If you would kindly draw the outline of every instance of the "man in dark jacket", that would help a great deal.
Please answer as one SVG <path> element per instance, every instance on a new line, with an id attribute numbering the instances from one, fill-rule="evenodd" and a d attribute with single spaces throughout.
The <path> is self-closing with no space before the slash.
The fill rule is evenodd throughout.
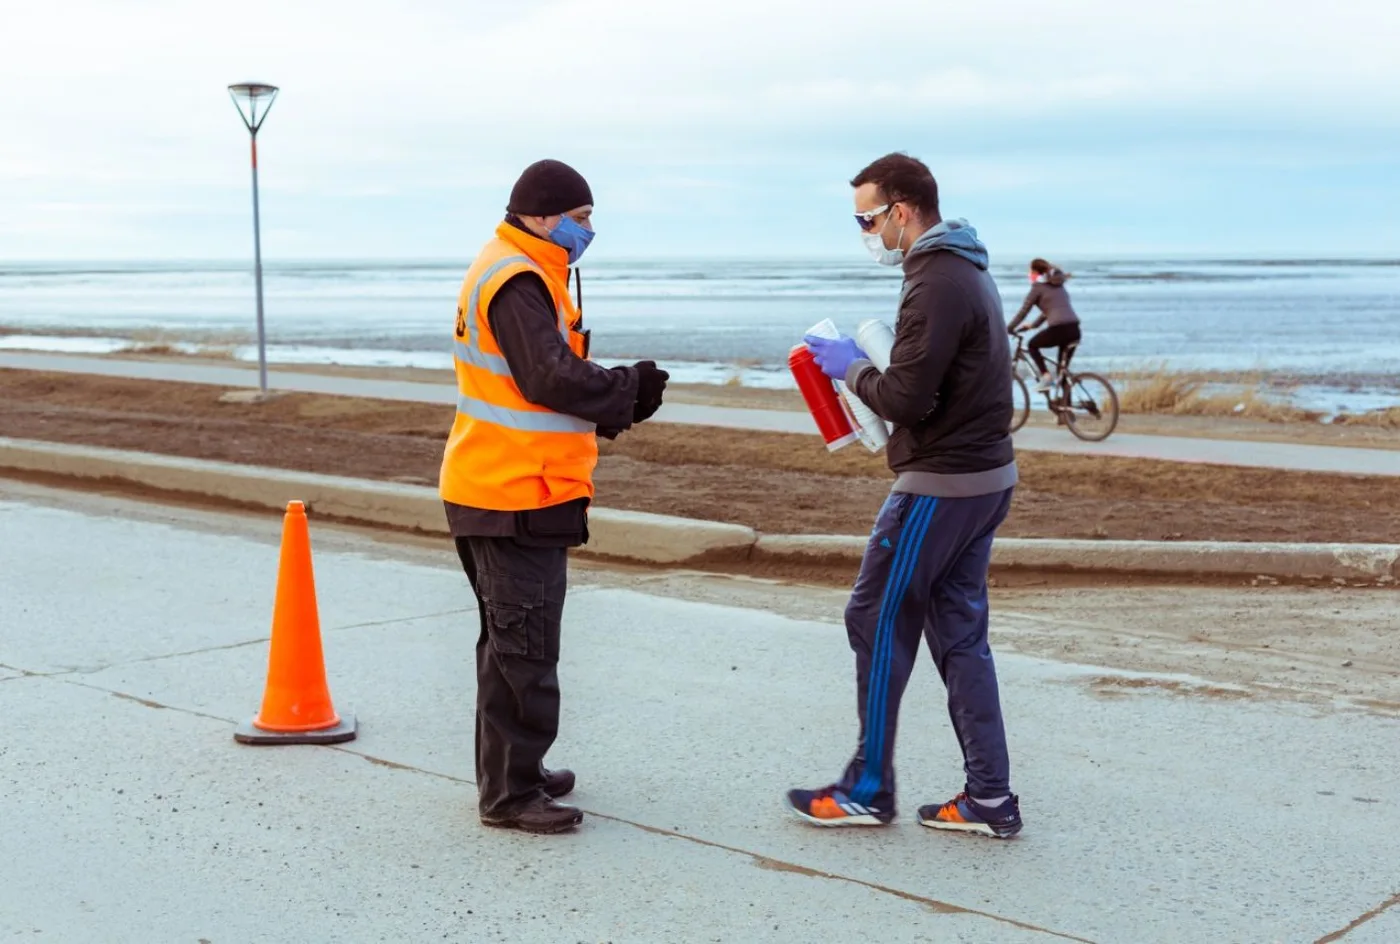
<path id="1" fill-rule="evenodd" d="M 898 709 L 921 639 L 925 639 L 947 689 L 949 713 L 965 758 L 965 789 L 949 802 L 920 807 L 920 821 L 927 826 L 1008 839 L 1022 828 L 1017 799 L 1010 790 L 1009 761 L 994 664 L 988 641 L 988 571 L 994 533 L 1007 514 L 1018 475 L 1008 429 L 1012 412 L 1009 353 L 1000 296 L 988 270 L 988 253 L 966 221 L 942 221 L 936 182 L 925 164 L 898 153 L 872 163 L 853 180 L 856 215 L 869 251 L 880 264 L 903 264 L 904 277 L 890 365 L 882 375 L 851 339 L 806 338 L 820 366 L 895 427 L 886 451 L 897 480 L 876 521 L 844 616 L 856 661 L 861 741 L 841 780 L 820 790 L 790 790 L 788 804 L 802 818 L 822 826 L 890 824 L 896 816 L 893 753 Z"/>
<path id="2" fill-rule="evenodd" d="M 567 549 L 586 543 L 597 434 L 610 439 L 654 414 L 661 405 L 668 374 L 650 361 L 608 369 L 589 361 L 581 311 L 569 297 L 569 271 L 592 239 L 593 195 L 582 175 L 564 163 L 546 160 L 527 167 L 511 192 L 506 218 L 469 271 L 462 290 L 454 348 L 460 403 L 444 459 L 440 488 L 458 554 L 478 602 L 481 627 L 477 643 L 476 769 L 481 822 L 489 826 L 549 834 L 572 829 L 583 820 L 578 808 L 555 802 L 575 787 L 572 771 L 545 769 L 543 761 L 557 734 L 560 706 L 557 666 L 567 578 Z"/>

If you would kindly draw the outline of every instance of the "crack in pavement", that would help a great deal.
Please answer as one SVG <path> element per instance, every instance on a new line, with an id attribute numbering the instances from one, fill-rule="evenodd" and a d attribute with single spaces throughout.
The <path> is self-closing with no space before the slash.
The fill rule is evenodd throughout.
<path id="1" fill-rule="evenodd" d="M 191 650 L 137 658 L 94 666 L 73 668 L 52 672 L 41 672 L 0 665 L 0 669 L 8 669 L 24 674 L 22 676 L 61 679 L 75 675 L 93 675 L 113 669 L 137 665 L 141 665 L 213 652 L 237 649 L 268 642 L 270 637 L 261 638 Z"/>
<path id="2" fill-rule="evenodd" d="M 17 675 L 0 681 L 9 681 L 18 678 L 55 678 L 76 673 L 79 669 L 70 669 L 53 672 L 42 672 L 11 665 L 0 663 L 0 671 L 8 671 L 18 673 Z"/>
<path id="3" fill-rule="evenodd" d="M 756 866 L 767 870 L 785 872 L 855 885 L 918 904 L 937 914 L 965 914 L 983 918 L 1018 928 L 1082 944 L 1096 944 L 1091 940 L 993 913 L 965 907 L 859 878 L 819 870 L 704 838 L 580 807 L 586 815 L 638 829 L 649 834 L 677 840 L 749 858 Z M 477 786 L 473 780 L 381 758 L 339 745 L 331 745 L 329 749 L 361 758 L 374 765 L 428 776 L 459 784 Z"/>
<path id="4" fill-rule="evenodd" d="M 936 914 L 964 914 L 986 919 L 1009 926 L 1080 944 L 1096 944 L 1092 940 L 993 913 L 965 907 L 862 879 L 815 869 L 767 856 L 757 852 L 599 812 L 581 808 L 586 815 L 640 830 L 646 833 L 746 857 L 759 868 L 854 885 L 920 905 Z M 238 724 L 234 720 L 178 706 L 166 704 L 75 679 L 58 677 L 57 681 L 96 691 L 155 710 L 166 710 L 232 725 Z M 475 781 L 424 768 L 389 760 L 339 745 L 309 745 L 360 758 L 375 766 L 427 776 L 463 785 L 476 786 Z"/>
<path id="5" fill-rule="evenodd" d="M 168 705 L 148 699 L 85 682 L 64 678 L 57 681 L 107 694 L 113 697 L 156 710 L 168 710 L 183 714 L 223 723 L 237 725 L 236 721 L 192 709 L 176 706 Z"/>
<path id="6" fill-rule="evenodd" d="M 1377 918 L 1390 908 L 1400 904 L 1400 892 L 1397 893 L 1377 907 L 1365 913 L 1340 930 L 1318 939 L 1314 944 L 1333 944 L 1368 922 Z"/>
<path id="7" fill-rule="evenodd" d="M 214 652 L 231 650 L 243 648 L 268 642 L 271 637 L 262 637 L 239 642 L 216 645 L 198 649 L 145 657 L 113 663 L 94 670 L 86 670 L 81 674 L 93 674 L 110 669 L 146 664 Z"/>
<path id="8" fill-rule="evenodd" d="M 407 622 L 470 613 L 478 613 L 478 607 L 463 607 L 440 612 L 404 617 L 399 617 L 345 625 L 325 630 L 328 632 L 332 632 L 392 625 Z"/>
<path id="9" fill-rule="evenodd" d="M 859 886 L 884 894 L 919 904 L 937 914 L 966 914 L 984 918 L 1002 924 L 1082 944 L 1095 944 L 1092 940 L 1047 928 L 989 912 L 964 907 L 851 876 L 827 872 L 768 857 L 759 853 L 667 829 L 655 827 L 618 817 L 585 810 L 588 815 L 636 828 L 651 834 L 680 840 L 750 858 L 756 866 L 769 870 L 790 872 L 810 877 L 835 881 Z"/>
<path id="10" fill-rule="evenodd" d="M 270 635 L 232 643 L 214 645 L 197 649 L 136 658 L 90 667 L 66 669 L 53 672 L 40 672 L 0 663 L 0 671 L 10 671 L 19 673 L 19 677 L 59 678 L 71 675 L 91 675 L 118 668 L 147 664 L 216 652 L 233 650 L 270 642 Z M 376 627 L 478 611 L 474 606 L 439 612 L 324 628 L 325 633 L 337 633 L 342 631 Z"/>

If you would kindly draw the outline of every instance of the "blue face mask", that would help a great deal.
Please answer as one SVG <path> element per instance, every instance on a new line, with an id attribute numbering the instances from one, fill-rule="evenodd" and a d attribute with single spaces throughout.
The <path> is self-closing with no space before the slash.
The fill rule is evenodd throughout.
<path id="1" fill-rule="evenodd" d="M 595 235 L 593 231 L 582 226 L 569 216 L 565 215 L 561 219 L 559 224 L 549 233 L 550 241 L 566 250 L 568 254 L 568 260 L 570 264 L 576 263 L 588 246 Z"/>

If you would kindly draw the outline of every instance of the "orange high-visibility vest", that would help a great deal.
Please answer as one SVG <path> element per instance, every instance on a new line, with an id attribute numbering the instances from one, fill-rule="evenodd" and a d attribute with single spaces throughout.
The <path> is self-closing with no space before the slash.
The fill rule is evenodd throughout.
<path id="1" fill-rule="evenodd" d="M 440 495 L 445 501 L 481 509 L 508 511 L 535 510 L 594 495 L 593 476 L 598 454 L 594 424 L 526 401 L 516 383 L 488 323 L 487 312 L 493 296 L 511 277 L 533 271 L 545 281 L 557 312 L 558 329 L 575 355 L 586 358 L 584 335 L 578 330 L 580 315 L 569 295 L 567 254 L 564 249 L 503 222 L 468 270 L 459 298 L 454 347 L 454 363 L 458 392 L 457 412 L 440 472 Z"/>

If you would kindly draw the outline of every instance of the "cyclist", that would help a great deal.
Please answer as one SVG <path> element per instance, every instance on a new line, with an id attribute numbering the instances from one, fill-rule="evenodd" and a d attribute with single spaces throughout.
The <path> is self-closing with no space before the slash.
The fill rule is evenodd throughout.
<path id="1" fill-rule="evenodd" d="M 1081 339 L 1080 323 L 1064 285 L 1071 275 L 1042 258 L 1031 260 L 1029 276 L 1032 287 L 1019 311 L 1008 326 L 1009 333 L 1014 336 L 1033 306 L 1040 308 L 1040 316 L 1025 329 L 1034 330 L 1044 323 L 1046 327 L 1027 342 L 1028 349 L 1040 372 L 1038 392 L 1048 391 L 1054 383 L 1042 352 L 1046 348 L 1062 348 Z"/>

